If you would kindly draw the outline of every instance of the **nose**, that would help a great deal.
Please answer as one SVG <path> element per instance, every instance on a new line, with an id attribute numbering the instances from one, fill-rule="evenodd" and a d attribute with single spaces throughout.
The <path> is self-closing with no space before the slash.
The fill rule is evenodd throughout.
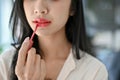
<path id="1" fill-rule="evenodd" d="M 35 8 L 34 13 L 40 15 L 47 14 L 48 12 L 48 10 L 46 9 L 42 9 L 38 10 L 40 9 L 36 9 Z"/>
<path id="2" fill-rule="evenodd" d="M 48 13 L 48 9 L 47 6 L 43 5 L 45 4 L 39 3 L 41 4 L 36 4 L 34 11 L 34 14 L 40 15 L 44 15 Z"/>

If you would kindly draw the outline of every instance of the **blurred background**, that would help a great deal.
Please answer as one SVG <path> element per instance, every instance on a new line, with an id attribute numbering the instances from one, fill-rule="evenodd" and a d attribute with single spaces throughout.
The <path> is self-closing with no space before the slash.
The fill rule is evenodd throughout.
<path id="1" fill-rule="evenodd" d="M 109 80 L 120 80 L 120 62 L 119 64 L 120 58 L 120 0 L 82 0 L 84 1 L 84 5 L 85 23 L 86 25 L 88 38 L 91 44 L 89 44 L 93 47 L 90 47 L 97 58 L 103 62 L 106 66 L 109 73 Z M 0 0 L 0 55 L 4 51 L 10 47 L 10 44 L 12 40 L 11 37 L 11 33 L 8 25 L 9 21 L 9 19 L 11 11 L 13 4 L 12 0 Z"/>
<path id="2" fill-rule="evenodd" d="M 120 0 L 84 0 L 84 8 L 85 18 L 87 30 L 88 36 L 92 45 L 92 48 L 93 52 L 96 56 L 99 59 L 105 64 L 108 70 L 109 74 L 109 80 L 120 80 L 120 62 L 119 64 L 120 58 Z"/>

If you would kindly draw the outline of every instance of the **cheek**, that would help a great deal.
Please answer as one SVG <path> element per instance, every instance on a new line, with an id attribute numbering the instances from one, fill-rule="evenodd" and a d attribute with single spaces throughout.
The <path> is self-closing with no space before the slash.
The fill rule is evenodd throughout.
<path id="1" fill-rule="evenodd" d="M 29 18 L 33 12 L 32 9 L 33 11 L 32 6 L 32 5 L 28 3 L 25 3 L 24 1 L 24 5 L 23 3 L 24 7 L 25 14 L 28 20 Z"/>
<path id="2" fill-rule="evenodd" d="M 32 5 L 27 4 L 29 3 L 24 3 L 24 5 L 23 5 L 26 18 L 29 24 L 32 26 L 32 22 L 31 22 L 33 11 L 32 12 L 33 8 L 32 10 Z"/>
<path id="3" fill-rule="evenodd" d="M 69 15 L 69 9 L 65 8 L 67 9 L 60 7 L 62 8 L 56 9 L 56 14 L 55 14 L 57 18 L 56 17 L 56 22 L 57 20 L 59 24 L 65 25 L 68 19 Z M 54 13 L 55 13 L 55 12 L 54 11 Z"/>
<path id="4" fill-rule="evenodd" d="M 60 19 L 66 20 L 69 16 L 70 9 L 70 5 L 68 4 L 62 4 L 62 5 L 55 8 L 56 12 L 56 14 L 59 18 Z"/>

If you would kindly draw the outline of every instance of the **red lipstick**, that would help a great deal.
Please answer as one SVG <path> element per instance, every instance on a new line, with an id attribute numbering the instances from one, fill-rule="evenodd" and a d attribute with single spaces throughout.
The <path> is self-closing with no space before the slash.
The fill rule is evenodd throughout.
<path id="1" fill-rule="evenodd" d="M 43 18 L 40 18 L 33 21 L 33 23 L 38 24 L 38 26 L 42 27 L 46 27 L 52 22 L 48 20 Z"/>
<path id="2" fill-rule="evenodd" d="M 32 22 L 35 24 L 36 24 L 35 30 L 34 30 L 30 39 L 30 47 L 28 48 L 31 48 L 33 44 L 33 39 L 38 27 L 46 27 L 52 22 L 48 20 L 43 18 L 39 18 L 41 19 L 36 19 Z"/>
<path id="3" fill-rule="evenodd" d="M 33 43 L 33 39 L 38 27 L 38 24 L 36 24 L 35 30 L 34 30 L 30 39 L 30 45 L 29 49 L 32 47 Z"/>

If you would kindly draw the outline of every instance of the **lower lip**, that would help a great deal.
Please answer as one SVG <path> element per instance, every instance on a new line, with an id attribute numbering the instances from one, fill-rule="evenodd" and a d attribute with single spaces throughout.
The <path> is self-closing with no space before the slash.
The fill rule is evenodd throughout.
<path id="1" fill-rule="evenodd" d="M 51 23 L 52 22 L 48 22 L 46 23 L 37 23 L 38 27 L 46 27 L 50 25 Z"/>

